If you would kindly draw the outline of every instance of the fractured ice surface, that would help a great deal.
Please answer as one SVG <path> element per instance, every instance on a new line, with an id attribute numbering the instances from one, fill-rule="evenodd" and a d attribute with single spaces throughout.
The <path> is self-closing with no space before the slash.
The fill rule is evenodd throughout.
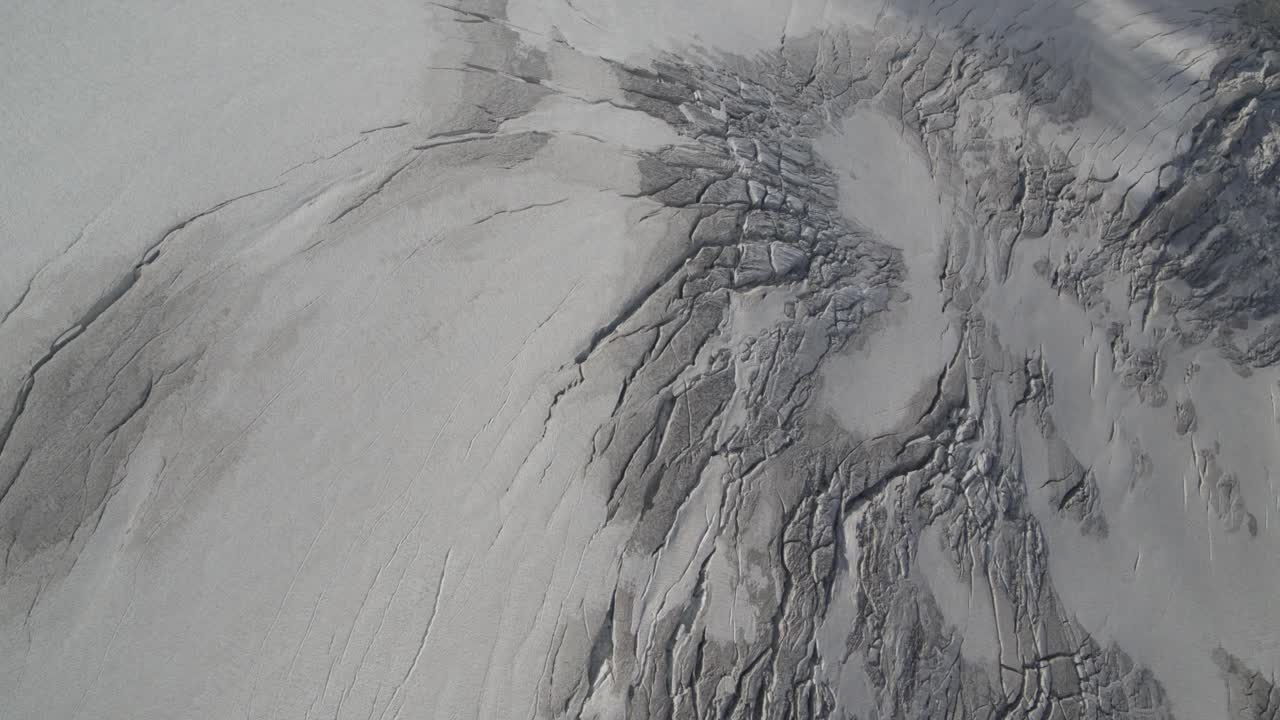
<path id="1" fill-rule="evenodd" d="M 165 9 L 28 4 L 5 11 L 0 149 L 9 181 L 0 193 L 0 718 L 1275 718 L 1280 711 L 1280 500 L 1280 300 L 1273 232 L 1280 214 L 1280 8 L 1272 3 L 841 0 L 501 2 L 247 3 L 220 0 Z"/>

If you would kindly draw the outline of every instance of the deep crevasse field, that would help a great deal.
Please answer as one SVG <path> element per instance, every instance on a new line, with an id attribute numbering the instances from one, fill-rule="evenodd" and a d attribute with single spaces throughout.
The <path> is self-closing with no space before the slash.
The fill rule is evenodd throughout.
<path id="1" fill-rule="evenodd" d="M 0 718 L 1273 718 L 1280 710 L 1280 506 L 1272 473 L 1280 464 L 1280 286 L 1273 229 L 1280 215 L 1280 8 L 1271 3 L 989 1 L 526 2 L 216 3 L 12 3 L 0 17 L 0 489 Z"/>

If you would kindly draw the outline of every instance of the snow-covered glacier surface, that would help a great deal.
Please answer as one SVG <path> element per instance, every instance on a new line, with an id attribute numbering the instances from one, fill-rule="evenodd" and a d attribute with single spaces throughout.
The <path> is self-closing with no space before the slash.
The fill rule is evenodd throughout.
<path id="1" fill-rule="evenodd" d="M 717 718 L 1149 720 L 1280 716 L 1280 253 L 1280 5 L 1273 0 L 451 0 L 104 3 L 14 1 L 0 12 L 0 718 L 22 719 Z"/>

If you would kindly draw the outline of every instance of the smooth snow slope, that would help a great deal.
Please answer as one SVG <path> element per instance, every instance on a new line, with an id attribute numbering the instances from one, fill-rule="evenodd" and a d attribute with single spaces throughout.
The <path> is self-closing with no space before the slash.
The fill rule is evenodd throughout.
<path id="1" fill-rule="evenodd" d="M 1280 9 L 1265 1 L 819 0 L 674 2 L 244 3 L 224 1 L 164 5 L 17 3 L 0 10 L 0 134 L 0 465 L 0 718 L 1272 718 L 1280 709 L 1280 504 L 1273 473 L 1280 472 L 1280 293 L 1271 230 L 1280 214 Z"/>

